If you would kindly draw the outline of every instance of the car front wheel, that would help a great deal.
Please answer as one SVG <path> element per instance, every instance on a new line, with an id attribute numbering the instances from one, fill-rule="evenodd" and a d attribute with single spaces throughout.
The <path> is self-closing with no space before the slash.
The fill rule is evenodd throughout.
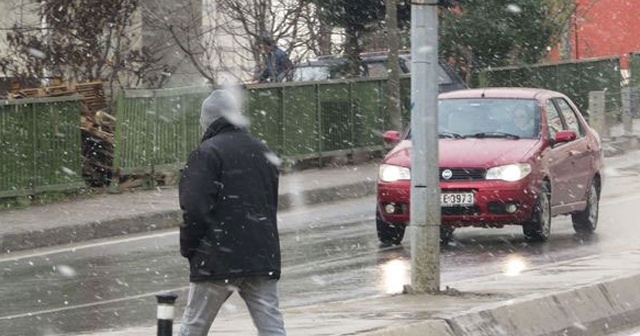
<path id="1" fill-rule="evenodd" d="M 599 211 L 599 192 L 594 182 L 590 186 L 587 196 L 587 205 L 585 209 L 581 211 L 572 214 L 572 220 L 574 229 L 576 233 L 589 235 L 596 231 Z"/>
<path id="2" fill-rule="evenodd" d="M 443 226 L 441 223 L 440 230 L 440 244 L 446 245 L 447 244 L 453 240 L 453 235 L 455 228 L 453 227 L 447 226 Z"/>
<path id="3" fill-rule="evenodd" d="M 526 240 L 542 242 L 547 240 L 550 235 L 551 220 L 550 197 L 550 190 L 546 182 L 542 187 L 536 201 L 532 217 L 531 219 L 523 224 L 523 232 Z"/>
<path id="4" fill-rule="evenodd" d="M 403 239 L 405 231 L 406 225 L 402 224 L 394 224 L 385 222 L 380 215 L 379 211 L 376 211 L 376 225 L 378 238 L 380 242 L 383 246 L 400 245 Z"/>

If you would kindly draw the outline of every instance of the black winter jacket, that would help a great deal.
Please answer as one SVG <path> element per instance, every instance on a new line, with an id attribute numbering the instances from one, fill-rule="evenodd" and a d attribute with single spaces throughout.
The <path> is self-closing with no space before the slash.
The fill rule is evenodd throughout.
<path id="1" fill-rule="evenodd" d="M 280 278 L 281 264 L 280 247 L 276 215 L 278 195 L 278 168 L 274 160 L 275 156 L 262 142 L 251 135 L 245 129 L 234 126 L 224 118 L 219 118 L 206 131 L 201 143 L 190 155 L 179 184 L 179 199 L 184 221 L 180 228 L 180 252 L 190 262 L 190 282 L 253 276 L 268 276 L 276 279 Z"/>

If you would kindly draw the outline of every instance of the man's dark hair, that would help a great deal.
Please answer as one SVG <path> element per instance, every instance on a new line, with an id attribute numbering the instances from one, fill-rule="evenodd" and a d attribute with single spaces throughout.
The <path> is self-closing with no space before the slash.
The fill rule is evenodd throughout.
<path id="1" fill-rule="evenodd" d="M 259 44 L 268 46 L 270 47 L 275 45 L 275 41 L 271 38 L 267 36 L 261 36 L 258 41 L 259 41 Z"/>

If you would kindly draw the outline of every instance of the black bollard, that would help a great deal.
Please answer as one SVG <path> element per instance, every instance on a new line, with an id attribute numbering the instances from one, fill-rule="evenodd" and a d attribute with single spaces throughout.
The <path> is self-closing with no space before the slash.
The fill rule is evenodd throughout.
<path id="1" fill-rule="evenodd" d="M 174 304 L 178 296 L 178 295 L 171 292 L 164 292 L 156 295 L 158 304 L 157 313 L 157 336 L 172 336 L 173 331 L 172 331 L 174 312 Z"/>

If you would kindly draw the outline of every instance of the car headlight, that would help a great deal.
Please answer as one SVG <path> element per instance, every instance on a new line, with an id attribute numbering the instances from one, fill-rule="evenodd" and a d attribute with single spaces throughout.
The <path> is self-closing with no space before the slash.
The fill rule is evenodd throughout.
<path id="1" fill-rule="evenodd" d="M 386 182 L 392 182 L 400 180 L 410 180 L 411 178 L 410 169 L 406 167 L 385 164 L 381 164 L 379 170 L 379 179 Z"/>
<path id="2" fill-rule="evenodd" d="M 486 180 L 502 180 L 511 182 L 520 180 L 526 177 L 531 171 L 531 164 L 522 163 L 520 164 L 512 164 L 490 168 L 487 171 Z"/>

